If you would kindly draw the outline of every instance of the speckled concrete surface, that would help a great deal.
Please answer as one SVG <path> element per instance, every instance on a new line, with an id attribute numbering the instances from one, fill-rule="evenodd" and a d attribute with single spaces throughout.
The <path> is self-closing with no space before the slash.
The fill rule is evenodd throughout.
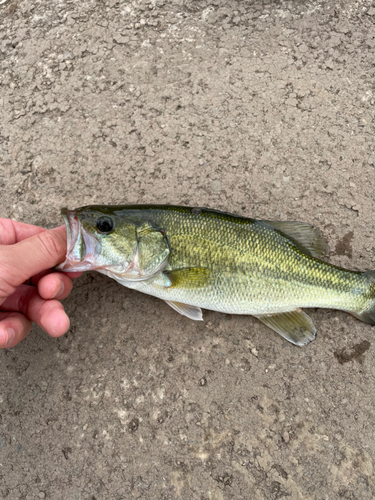
<path id="1" fill-rule="evenodd" d="M 0 2 L 0 154 L 1 216 L 50 227 L 61 224 L 60 208 L 93 203 L 169 203 L 206 206 L 259 218 L 302 220 L 318 225 L 330 244 L 332 262 L 354 269 L 375 269 L 374 199 L 375 177 L 375 9 L 371 0 L 314 1 L 160 0 L 145 1 L 91 0 L 76 1 L 10 0 Z M 373 328 L 336 311 L 310 311 L 318 330 L 317 339 L 303 350 L 290 345 L 253 318 L 204 312 L 205 323 L 190 322 L 159 300 L 131 291 L 94 272 L 79 279 L 65 306 L 72 320 L 69 334 L 55 341 L 36 328 L 20 346 L 0 353 L 0 497 L 9 500 L 68 500 L 131 499 L 160 500 L 325 499 L 370 500 L 375 497 L 374 466 L 375 454 L 374 423 L 375 383 Z"/>

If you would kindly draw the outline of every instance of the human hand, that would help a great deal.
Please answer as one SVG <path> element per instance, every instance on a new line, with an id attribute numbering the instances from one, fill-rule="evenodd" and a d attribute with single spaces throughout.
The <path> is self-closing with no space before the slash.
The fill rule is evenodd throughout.
<path id="1" fill-rule="evenodd" d="M 46 332 L 53 337 L 59 337 L 67 331 L 70 323 L 62 305 L 59 301 L 66 298 L 72 290 L 72 278 L 78 277 L 83 273 L 60 273 L 50 269 L 64 260 L 66 252 L 66 230 L 63 226 L 48 231 L 39 227 L 0 218 L 0 348 L 9 348 L 14 346 L 26 337 L 31 330 L 32 322 L 36 323 Z"/>

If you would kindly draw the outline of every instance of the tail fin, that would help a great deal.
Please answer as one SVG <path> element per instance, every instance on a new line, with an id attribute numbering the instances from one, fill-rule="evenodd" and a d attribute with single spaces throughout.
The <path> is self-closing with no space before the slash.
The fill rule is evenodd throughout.
<path id="1" fill-rule="evenodd" d="M 350 313 L 363 322 L 368 324 L 375 325 L 375 271 L 371 270 L 363 273 L 363 275 L 367 277 L 370 283 L 370 287 L 372 288 L 373 292 L 372 302 L 369 307 L 367 311 L 359 313 L 350 312 Z"/>

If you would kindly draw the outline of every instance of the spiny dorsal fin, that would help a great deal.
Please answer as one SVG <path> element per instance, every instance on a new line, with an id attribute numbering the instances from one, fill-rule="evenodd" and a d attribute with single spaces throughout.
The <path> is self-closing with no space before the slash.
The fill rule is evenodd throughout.
<path id="1" fill-rule="evenodd" d="M 319 229 L 312 225 L 303 222 L 285 221 L 270 221 L 264 220 L 263 222 L 271 226 L 275 229 L 282 232 L 293 239 L 306 250 L 312 256 L 316 258 L 321 258 L 329 254 L 329 248 Z"/>
<path id="2" fill-rule="evenodd" d="M 310 317 L 301 310 L 271 315 L 269 316 L 257 316 L 257 318 L 270 328 L 272 329 L 288 341 L 296 345 L 301 346 L 306 345 L 315 338 L 316 330 Z"/>
<path id="3" fill-rule="evenodd" d="M 203 321 L 202 312 L 201 308 L 177 302 L 171 301 L 164 301 L 171 307 L 182 315 L 183 315 L 193 320 L 198 321 Z"/>
<path id="4" fill-rule="evenodd" d="M 185 268 L 168 271 L 164 271 L 164 276 L 166 276 L 170 282 L 169 287 L 175 287 L 189 289 L 193 289 L 200 288 L 206 285 L 210 278 L 211 272 L 208 268 L 203 268 L 199 267 L 193 268 Z"/>

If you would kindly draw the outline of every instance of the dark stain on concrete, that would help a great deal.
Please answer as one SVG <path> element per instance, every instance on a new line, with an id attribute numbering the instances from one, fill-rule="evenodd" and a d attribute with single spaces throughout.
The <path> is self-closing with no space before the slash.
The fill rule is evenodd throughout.
<path id="1" fill-rule="evenodd" d="M 354 235 L 353 231 L 350 231 L 339 240 L 336 244 L 335 250 L 337 255 L 345 255 L 349 257 L 350 259 L 352 256 L 352 248 L 351 243 Z"/>
<path id="2" fill-rule="evenodd" d="M 347 352 L 345 347 L 335 352 L 334 351 L 334 355 L 340 364 L 343 364 L 353 360 L 358 361 L 361 365 L 365 358 L 364 353 L 371 347 L 371 343 L 367 341 L 363 341 L 358 344 L 353 345 L 351 348 L 351 352 Z"/>

